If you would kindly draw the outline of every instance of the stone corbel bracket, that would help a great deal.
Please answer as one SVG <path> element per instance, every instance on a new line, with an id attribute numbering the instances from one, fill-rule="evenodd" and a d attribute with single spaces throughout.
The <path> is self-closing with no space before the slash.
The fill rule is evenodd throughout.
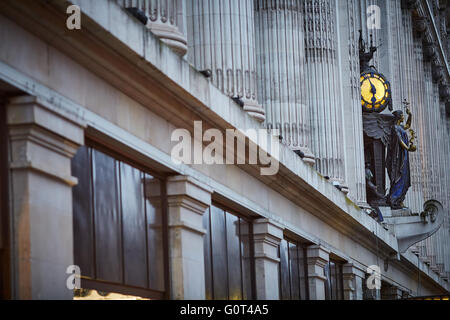
<path id="1" fill-rule="evenodd" d="M 419 215 L 393 216 L 385 219 L 390 231 L 394 233 L 398 241 L 398 249 L 400 253 L 405 253 L 409 247 L 431 236 L 436 232 L 437 232 L 443 223 L 444 219 L 444 213 L 442 204 L 439 202 L 434 200 L 425 201 L 423 212 Z"/>

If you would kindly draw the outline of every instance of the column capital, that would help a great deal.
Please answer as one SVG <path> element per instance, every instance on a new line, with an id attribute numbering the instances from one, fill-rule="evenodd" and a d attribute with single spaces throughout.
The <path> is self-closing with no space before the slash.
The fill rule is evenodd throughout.
<path id="1" fill-rule="evenodd" d="M 311 264 L 319 266 L 323 268 L 325 267 L 325 266 L 329 261 L 329 256 L 330 250 L 320 245 L 312 245 L 307 248 L 307 258 L 308 264 Z"/>
<path id="2" fill-rule="evenodd" d="M 49 103 L 37 97 L 31 96 L 20 96 L 10 100 L 7 106 L 7 122 L 11 144 L 11 159 L 10 166 L 12 170 L 31 170 L 54 178 L 72 186 L 77 185 L 77 179 L 71 176 L 70 162 L 79 147 L 84 144 L 84 128 L 85 124 L 74 117 L 65 116 L 55 111 Z"/>
<path id="3" fill-rule="evenodd" d="M 53 133 L 58 136 L 67 140 L 66 142 L 77 145 L 84 145 L 84 134 L 81 129 L 86 127 L 86 123 L 75 116 L 65 115 L 54 111 L 49 102 L 43 100 L 35 96 L 25 95 L 10 99 L 8 104 L 7 123 L 9 127 L 27 126 L 26 125 L 39 127 Z"/>
<path id="4" fill-rule="evenodd" d="M 200 205 L 201 204 L 206 207 L 211 206 L 211 195 L 213 191 L 211 188 L 192 177 L 188 176 L 179 175 L 167 178 L 167 194 L 168 198 L 182 195 L 197 201 Z"/>
<path id="5" fill-rule="evenodd" d="M 276 222 L 272 220 L 268 219 L 258 219 L 253 222 L 253 232 L 255 240 L 259 239 L 263 239 L 268 242 L 274 245 L 278 246 L 283 238 L 283 230 L 284 230 L 283 226 Z"/>
<path id="6" fill-rule="evenodd" d="M 202 217 L 205 211 L 211 204 L 211 199 L 212 189 L 204 184 L 189 176 L 183 176 L 173 176 L 167 179 L 167 201 L 170 214 L 169 217 L 169 228 L 181 227 L 201 234 L 201 235 L 205 234 L 202 221 Z"/>
<path id="7" fill-rule="evenodd" d="M 357 266 L 356 264 L 352 263 L 348 263 L 344 265 L 343 266 L 343 274 L 344 276 L 348 275 L 352 275 L 363 279 L 365 278 L 366 273 L 363 267 Z"/>
<path id="8" fill-rule="evenodd" d="M 326 279 L 324 269 L 329 261 L 329 255 L 330 251 L 324 247 L 320 245 L 312 245 L 307 248 L 307 256 L 308 276 L 309 282 L 310 300 L 325 300 L 325 283 Z"/>

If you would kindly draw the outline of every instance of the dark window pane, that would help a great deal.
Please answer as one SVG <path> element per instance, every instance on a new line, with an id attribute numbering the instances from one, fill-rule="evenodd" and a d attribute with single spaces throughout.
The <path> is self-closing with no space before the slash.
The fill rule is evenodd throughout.
<path id="1" fill-rule="evenodd" d="M 203 227 L 206 231 L 206 235 L 204 237 L 204 248 L 205 270 L 205 296 L 207 300 L 211 300 L 214 298 L 213 293 L 212 269 L 211 252 L 211 240 L 210 217 L 210 207 L 205 212 L 203 216 Z"/>
<path id="2" fill-rule="evenodd" d="M 331 284 L 331 294 L 332 300 L 337 300 L 337 281 L 336 266 L 334 262 L 330 261 L 330 266 Z"/>
<path id="3" fill-rule="evenodd" d="M 282 240 L 280 244 L 280 250 L 279 248 L 280 254 L 280 287 L 281 299 L 284 300 L 290 300 L 291 298 L 290 285 L 290 278 L 288 249 L 288 243 L 286 240 Z"/>
<path id="4" fill-rule="evenodd" d="M 228 258 L 227 262 L 228 268 L 228 279 L 229 299 L 234 300 L 238 300 L 242 299 L 241 258 L 240 252 L 239 231 L 239 218 L 231 214 L 226 213 L 226 217 L 227 247 L 227 252 Z"/>
<path id="5" fill-rule="evenodd" d="M 280 271 L 280 298 L 284 300 L 305 300 L 309 299 L 306 254 L 306 248 L 297 242 L 296 241 L 282 240 L 280 246 L 280 265 L 279 263 Z"/>
<path id="6" fill-rule="evenodd" d="M 325 275 L 327 279 L 326 282 L 326 300 L 343 300 L 343 283 L 342 264 L 331 260 L 326 266 L 325 271 Z"/>
<path id="7" fill-rule="evenodd" d="M 148 244 L 149 278 L 149 286 L 151 290 L 165 291 L 164 280 L 164 256 L 163 235 L 162 204 L 161 185 L 161 181 L 146 174 L 145 179 L 146 206 L 147 222 L 148 226 L 147 230 Z"/>
<path id="8" fill-rule="evenodd" d="M 246 220 L 217 207 L 212 206 L 203 216 L 203 226 L 206 231 L 204 242 L 205 268 L 205 280 L 206 298 L 218 300 L 225 299 L 232 299 L 236 300 L 245 299 L 253 299 L 254 277 L 252 225 Z"/>
<path id="9" fill-rule="evenodd" d="M 93 181 L 95 222 L 96 256 L 97 278 L 103 280 L 121 283 L 122 279 L 121 231 L 120 220 L 120 213 L 118 209 L 118 188 L 116 176 L 117 172 L 116 163 L 114 159 L 98 151 L 92 150 L 93 164 Z"/>
<path id="10" fill-rule="evenodd" d="M 253 245 L 251 235 L 252 231 L 250 223 L 245 220 L 241 218 L 239 219 L 240 225 L 240 229 L 241 237 L 240 235 L 241 247 L 241 251 L 242 259 L 241 257 L 242 269 L 243 295 L 243 299 L 247 300 L 253 298 L 252 281 L 254 275 L 252 261 L 252 247 Z"/>
<path id="11" fill-rule="evenodd" d="M 73 189 L 73 219 L 74 241 L 74 263 L 80 267 L 82 275 L 91 278 L 95 277 L 94 252 L 93 220 L 92 207 L 91 171 L 90 150 L 86 147 L 81 147 L 75 156 L 72 161 L 72 175 L 78 178 L 78 183 Z"/>
<path id="12" fill-rule="evenodd" d="M 336 264 L 337 278 L 336 280 L 337 284 L 337 299 L 339 300 L 343 300 L 343 290 L 342 283 L 343 281 L 342 266 L 341 264 Z"/>
<path id="13" fill-rule="evenodd" d="M 290 278 L 291 296 L 291 300 L 300 300 L 299 277 L 298 267 L 299 269 L 298 260 L 297 245 L 293 243 L 288 242 L 289 248 L 289 254 L 290 274 Z"/>
<path id="14" fill-rule="evenodd" d="M 228 299 L 228 281 L 227 277 L 228 273 L 227 262 L 227 249 L 226 244 L 225 221 L 225 212 L 218 208 L 212 206 L 211 215 L 211 225 L 212 247 L 212 254 L 214 298 L 218 300 Z"/>
<path id="15" fill-rule="evenodd" d="M 306 300 L 309 299 L 308 287 L 307 266 L 307 262 L 306 249 L 303 247 L 299 247 L 298 253 L 299 255 L 298 259 L 299 263 L 300 292 L 300 296 L 302 300 Z"/>
<path id="16" fill-rule="evenodd" d="M 163 198 L 162 185 L 161 181 L 126 163 L 116 160 L 110 156 L 94 149 L 85 147 L 77 153 L 72 162 L 72 174 L 79 179 L 79 185 L 73 188 L 74 240 L 75 262 L 81 266 L 82 274 L 94 280 L 108 281 L 113 285 L 124 285 L 163 292 L 166 290 L 165 285 L 166 270 L 165 266 L 163 221 L 162 216 L 165 203 Z M 160 297 L 161 293 L 153 293 Z"/>
<path id="17" fill-rule="evenodd" d="M 328 262 L 325 266 L 324 270 L 324 274 L 326 278 L 325 285 L 325 292 L 326 300 L 330 300 L 332 299 L 331 294 L 331 281 L 330 270 L 330 266 Z"/>
<path id="18" fill-rule="evenodd" d="M 124 266 L 125 284 L 140 287 L 147 287 L 147 257 L 146 228 L 144 200 L 143 176 L 141 171 L 121 162 L 120 167 L 121 197 L 122 211 Z"/>

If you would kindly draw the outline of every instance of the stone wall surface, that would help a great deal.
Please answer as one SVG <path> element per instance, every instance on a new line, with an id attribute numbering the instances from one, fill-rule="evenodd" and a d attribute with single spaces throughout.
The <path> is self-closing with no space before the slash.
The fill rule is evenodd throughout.
<path id="1" fill-rule="evenodd" d="M 70 231 L 50 255 L 41 240 L 42 231 L 30 212 L 37 212 L 46 220 L 61 216 L 61 230 L 70 230 L 70 186 L 73 181 L 66 169 L 74 148 L 82 144 L 82 132 L 172 175 L 170 185 L 196 186 L 196 196 L 176 189 L 169 197 L 173 241 L 178 241 L 170 257 L 177 267 L 173 269 L 173 298 L 205 298 L 200 289 L 204 281 L 201 277 L 184 278 L 201 265 L 202 255 L 182 240 L 191 239 L 200 246 L 203 231 L 198 223 L 202 212 L 215 199 L 228 199 L 229 203 L 261 217 L 258 221 L 258 276 L 265 280 L 257 290 L 259 298 L 276 299 L 272 289 L 277 271 L 274 249 L 284 232 L 293 233 L 313 244 L 308 262 L 311 298 L 324 299 L 323 268 L 331 254 L 346 261 L 344 292 L 347 299 L 361 299 L 363 275 L 367 266 L 390 264 L 381 274 L 391 288 L 382 292 L 383 296 L 398 297 L 398 289 L 418 296 L 448 291 L 449 266 L 449 173 L 446 167 L 449 156 L 449 122 L 446 112 L 446 74 L 431 28 L 421 36 L 413 28 L 423 9 L 390 2 L 345 0 L 297 1 L 185 1 L 158 1 L 118 2 L 123 7 L 141 6 L 155 25 L 143 26 L 114 1 L 104 1 L 95 8 L 80 0 L 72 2 L 80 5 L 91 20 L 80 33 L 58 38 L 50 31 L 52 22 L 20 19 L 20 3 L 9 1 L 0 4 L 0 42 L 9 44 L 0 48 L 0 79 L 10 83 L 31 96 L 45 97 L 45 105 L 28 103 L 27 108 L 51 111 L 69 118 L 74 130 L 68 133 L 46 124 L 34 124 L 10 120 L 11 136 L 16 138 L 13 150 L 28 137 L 37 137 L 58 147 L 54 168 L 43 167 L 36 171 L 30 164 L 16 163 L 13 179 L 19 183 L 13 201 L 20 206 L 27 203 L 47 205 L 38 189 L 44 185 L 67 200 L 41 212 L 42 208 L 12 212 L 23 224 L 17 225 L 18 245 L 31 247 L 31 253 L 18 256 L 19 275 L 16 296 L 29 298 L 52 297 L 66 289 L 41 287 L 39 272 L 27 279 L 27 268 L 44 269 L 47 260 L 60 266 L 72 263 L 70 254 L 60 252 L 65 245 L 70 246 Z M 411 160 L 412 185 L 407 204 L 419 214 L 424 201 L 431 198 L 442 201 L 448 218 L 437 234 L 414 247 L 418 257 L 409 251 L 398 260 L 391 257 L 397 250 L 396 238 L 359 209 L 366 202 L 360 104 L 358 48 L 355 44 L 358 28 L 364 25 L 366 6 L 377 2 L 389 16 L 390 31 L 378 31 L 375 38 L 384 43 L 374 61 L 393 82 L 394 108 L 400 108 L 404 97 L 411 102 L 420 147 Z M 248 128 L 279 127 L 283 137 L 280 159 L 280 173 L 272 178 L 260 177 L 253 166 L 174 165 L 170 160 L 172 130 L 182 127 L 192 131 L 193 121 L 202 119 L 208 126 Z M 32 156 L 41 161 L 42 143 L 37 150 L 32 142 L 26 146 Z M 169 23 L 171 35 L 158 33 L 158 27 Z M 180 223 L 186 220 L 195 223 L 195 231 Z M 13 114 L 19 111 L 16 100 L 9 108 Z M 123 21 L 127 31 L 116 27 L 116 21 Z M 56 239 L 60 234 L 50 230 L 46 234 Z M 291 151 L 300 150 L 304 155 L 303 160 Z M 243 109 L 230 98 L 241 99 Z M 199 71 L 211 70 L 210 79 Z M 426 276 L 418 283 L 417 272 Z M 84 120 L 74 124 L 73 116 Z M 32 16 L 25 8 L 21 15 Z M 95 29 L 94 38 L 86 34 Z M 66 137 L 69 146 L 60 141 Z M 32 197 L 24 200 L 29 191 Z"/>

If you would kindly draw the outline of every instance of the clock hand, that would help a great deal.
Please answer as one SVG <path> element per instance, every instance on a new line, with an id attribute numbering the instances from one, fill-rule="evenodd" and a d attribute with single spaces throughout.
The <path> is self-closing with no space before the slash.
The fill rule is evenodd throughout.
<path id="1" fill-rule="evenodd" d="M 370 78 L 368 78 L 368 80 L 371 86 L 371 92 L 374 96 L 375 95 L 377 91 L 376 88 L 370 80 Z"/>
<path id="2" fill-rule="evenodd" d="M 368 78 L 368 80 L 371 86 L 371 93 L 373 94 L 372 103 L 375 108 L 375 106 L 376 99 L 375 95 L 377 91 L 376 88 L 370 80 L 370 78 Z"/>

